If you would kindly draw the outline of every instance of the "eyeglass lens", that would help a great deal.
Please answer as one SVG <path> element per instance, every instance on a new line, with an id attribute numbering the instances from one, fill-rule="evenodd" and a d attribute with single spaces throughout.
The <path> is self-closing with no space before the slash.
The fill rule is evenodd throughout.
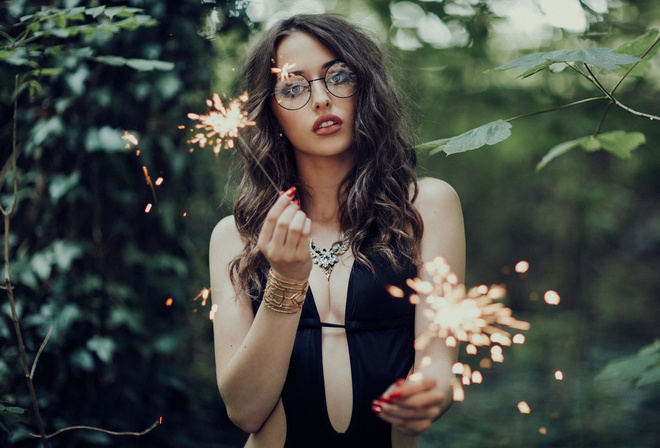
<path id="1" fill-rule="evenodd" d="M 309 81 L 303 76 L 298 74 L 288 74 L 288 76 L 279 78 L 274 89 L 274 96 L 280 106 L 286 109 L 293 110 L 299 109 L 305 106 L 311 97 L 311 83 L 321 79 Z M 355 94 L 357 90 L 357 77 L 344 62 L 339 61 L 328 67 L 323 80 L 328 91 L 337 98 L 346 98 Z"/>

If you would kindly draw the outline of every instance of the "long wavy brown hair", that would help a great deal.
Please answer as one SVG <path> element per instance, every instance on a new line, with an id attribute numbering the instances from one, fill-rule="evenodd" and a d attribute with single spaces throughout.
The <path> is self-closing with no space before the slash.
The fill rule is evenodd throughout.
<path id="1" fill-rule="evenodd" d="M 245 108 L 256 125 L 246 129 L 246 140 L 252 153 L 281 190 L 294 186 L 298 189 L 303 211 L 308 190 L 300 181 L 291 145 L 280 136 L 279 126 L 270 109 L 269 96 L 273 91 L 276 78 L 272 71 L 278 47 L 283 38 L 295 32 L 304 32 L 314 37 L 347 64 L 357 75 L 359 86 L 356 94 L 352 148 L 356 163 L 339 188 L 340 220 L 341 230 L 349 241 L 356 262 L 372 268 L 368 255 L 377 252 L 386 258 L 397 272 L 419 265 L 423 225 L 421 217 L 413 204 L 418 192 L 415 170 L 417 158 L 412 143 L 411 127 L 402 106 L 401 97 L 390 77 L 383 51 L 370 37 L 342 18 L 331 15 L 296 15 L 275 24 L 264 32 L 248 56 L 243 71 L 241 90 L 250 93 Z M 266 215 L 278 196 L 268 178 L 252 158 L 243 158 L 243 173 L 234 210 L 235 224 L 244 241 L 244 250 L 229 265 L 231 280 L 235 288 L 257 298 L 261 292 L 261 283 L 270 265 L 256 247 L 258 236 Z"/>

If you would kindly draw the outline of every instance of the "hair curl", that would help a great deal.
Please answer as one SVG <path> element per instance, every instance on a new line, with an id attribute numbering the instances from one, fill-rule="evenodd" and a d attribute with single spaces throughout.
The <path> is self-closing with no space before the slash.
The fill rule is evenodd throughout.
<path id="1" fill-rule="evenodd" d="M 250 93 L 245 108 L 256 125 L 246 129 L 246 140 L 253 154 L 281 190 L 295 185 L 298 189 L 303 210 L 305 199 L 305 187 L 298 176 L 294 157 L 289 143 L 279 137 L 279 126 L 270 109 L 268 100 L 277 78 L 271 73 L 278 47 L 283 38 L 295 32 L 303 32 L 311 35 L 345 62 L 357 75 L 359 82 L 355 105 L 352 148 L 356 163 L 343 181 L 338 193 L 341 230 L 349 240 L 356 262 L 372 268 L 368 255 L 377 252 L 387 258 L 397 272 L 420 263 L 420 240 L 424 229 L 421 217 L 413 204 L 419 192 L 415 172 L 417 158 L 412 143 L 411 129 L 398 92 L 389 76 L 384 55 L 378 45 L 364 33 L 340 17 L 325 15 L 297 15 L 276 23 L 264 32 L 248 56 L 243 72 L 241 90 Z M 255 246 L 266 215 L 278 196 L 267 177 L 251 159 L 243 158 L 243 175 L 234 209 L 236 226 L 245 243 L 243 251 L 229 264 L 230 280 L 239 291 L 250 291 L 253 298 L 260 297 L 261 281 L 268 269 L 268 262 Z"/>

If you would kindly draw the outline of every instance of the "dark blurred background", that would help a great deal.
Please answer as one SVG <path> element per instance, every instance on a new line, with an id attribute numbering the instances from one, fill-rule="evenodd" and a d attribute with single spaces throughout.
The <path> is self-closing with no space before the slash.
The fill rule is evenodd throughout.
<path id="1" fill-rule="evenodd" d="M 50 439 L 50 447 L 238 447 L 246 436 L 229 424 L 215 384 L 210 307 L 199 294 L 208 286 L 208 240 L 215 223 L 230 212 L 238 178 L 236 153 L 225 149 L 217 156 L 208 148 L 190 151 L 187 112 L 203 113 L 213 92 L 231 100 L 241 57 L 265 22 L 291 12 L 338 12 L 371 30 L 394 54 L 392 69 L 406 93 L 420 142 L 454 136 L 488 122 L 560 106 L 601 94 L 574 71 L 543 72 L 521 80 L 514 71 L 484 72 L 523 55 L 539 51 L 602 47 L 615 48 L 660 25 L 660 4 L 653 0 L 518 0 L 462 0 L 394 2 L 374 0 L 259 1 L 129 0 L 102 4 L 138 8 L 159 23 L 105 32 L 49 35 L 36 40 L 41 50 L 8 53 L 9 44 L 24 28 L 20 19 L 44 6 L 58 8 L 97 7 L 99 2 L 18 0 L 0 3 L 0 100 L 0 170 L 11 153 L 14 77 L 21 76 L 17 126 L 19 203 L 10 221 L 10 273 L 30 364 L 51 326 L 55 327 L 35 369 L 35 387 L 47 434 L 68 425 L 88 425 L 116 431 L 142 431 L 162 416 L 162 424 L 143 437 L 114 436 L 92 431 L 70 431 Z M 536 172 L 536 164 L 555 145 L 594 133 L 607 104 L 598 100 L 563 110 L 513 121 L 512 137 L 498 145 L 452 156 L 420 154 L 420 175 L 448 180 L 462 199 L 467 235 L 467 285 L 505 283 L 509 292 L 505 300 L 518 318 L 532 323 L 524 344 L 504 349 L 505 362 L 482 370 L 484 382 L 465 387 L 465 397 L 422 438 L 421 447 L 660 447 L 660 348 L 652 345 L 658 337 L 660 270 L 660 124 L 609 108 L 601 132 L 620 130 L 643 132 L 647 141 L 625 161 L 603 151 L 588 153 L 576 148 Z M 17 420 L 1 415 L 0 446 L 35 447 L 37 429 L 21 364 L 6 291 L 0 292 L 0 404 L 27 409 Z M 660 60 L 655 56 L 643 76 L 627 78 L 617 90 L 619 100 L 637 110 L 660 116 Z M 89 55 L 172 62 L 173 69 L 107 64 Z M 0 200 L 4 208 L 12 201 L 12 173 L 6 170 Z M 559 306 L 548 305 L 542 297 L 550 289 L 562 297 Z M 476 368 L 487 352 L 461 358 Z M 101 16 L 84 21 L 100 28 L 113 21 Z M 611 89 L 622 75 L 601 75 L 604 84 Z M 521 275 L 512 268 L 523 259 L 531 268 Z M 138 146 L 121 139 L 125 131 L 138 138 Z M 65 30 L 84 22 L 48 24 Z M 532 411 L 523 415 L 516 406 L 524 400 Z M 635 356 L 645 346 L 649 355 Z"/>

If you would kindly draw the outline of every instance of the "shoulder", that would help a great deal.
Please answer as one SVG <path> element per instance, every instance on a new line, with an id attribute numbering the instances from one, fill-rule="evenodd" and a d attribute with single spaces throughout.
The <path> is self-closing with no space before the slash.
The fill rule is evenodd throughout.
<path id="1" fill-rule="evenodd" d="M 237 229 L 233 216 L 229 215 L 218 222 L 212 232 L 210 240 L 210 248 L 211 256 L 218 255 L 225 255 L 221 258 L 227 258 L 232 259 L 241 252 L 244 246 L 243 240 Z"/>
<path id="2" fill-rule="evenodd" d="M 423 178 L 418 181 L 418 195 L 414 203 L 424 221 L 437 219 L 442 217 L 443 214 L 446 219 L 448 214 L 460 213 L 461 208 L 459 196 L 454 189 L 446 182 L 439 179 L 427 177 Z"/>
<path id="3" fill-rule="evenodd" d="M 211 242 L 228 238 L 240 238 L 239 232 L 236 227 L 235 221 L 233 216 L 229 215 L 219 221 L 214 228 L 211 237 Z"/>

